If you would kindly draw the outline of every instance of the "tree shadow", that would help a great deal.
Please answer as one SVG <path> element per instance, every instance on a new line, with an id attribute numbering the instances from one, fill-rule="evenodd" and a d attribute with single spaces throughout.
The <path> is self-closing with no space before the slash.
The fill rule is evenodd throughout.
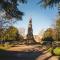
<path id="1" fill-rule="evenodd" d="M 47 46 L 52 45 L 52 42 L 55 40 L 51 37 L 47 37 L 43 39 L 44 43 L 43 41 L 43 45 L 49 45 Z"/>
<path id="2" fill-rule="evenodd" d="M 44 59 L 45 60 L 46 60 L 50 59 L 53 55 L 50 56 Z"/>
<path id="3" fill-rule="evenodd" d="M 3 60 L 37 60 L 35 59 L 43 53 L 41 52 L 33 51 L 27 52 L 23 52 L 11 51 L 0 50 L 0 59 Z"/>

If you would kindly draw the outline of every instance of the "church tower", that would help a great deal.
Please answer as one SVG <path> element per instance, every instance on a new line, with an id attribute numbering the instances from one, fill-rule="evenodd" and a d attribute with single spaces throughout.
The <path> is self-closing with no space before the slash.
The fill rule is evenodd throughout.
<path id="1" fill-rule="evenodd" d="M 34 39 L 33 34 L 32 23 L 32 18 L 30 18 L 28 28 L 27 39 L 27 44 L 32 44 L 36 43 Z"/>

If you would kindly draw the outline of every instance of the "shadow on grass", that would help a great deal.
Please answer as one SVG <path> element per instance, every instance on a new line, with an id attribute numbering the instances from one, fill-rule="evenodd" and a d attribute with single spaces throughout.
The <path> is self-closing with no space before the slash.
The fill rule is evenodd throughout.
<path id="1" fill-rule="evenodd" d="M 23 52 L 11 51 L 0 50 L 0 59 L 3 60 L 36 60 L 36 58 L 42 54 L 42 52 L 38 52 L 34 51 L 36 52 L 32 51 L 28 52 Z"/>

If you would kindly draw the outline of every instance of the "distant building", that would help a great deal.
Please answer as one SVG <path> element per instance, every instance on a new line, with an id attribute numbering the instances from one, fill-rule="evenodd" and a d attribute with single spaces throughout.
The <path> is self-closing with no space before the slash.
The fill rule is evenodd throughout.
<path id="1" fill-rule="evenodd" d="M 36 42 L 41 42 L 42 38 L 42 36 L 36 35 L 34 35 L 34 38 Z"/>
<path id="2" fill-rule="evenodd" d="M 20 27 L 19 30 L 19 34 L 23 36 L 24 38 L 25 36 L 25 29 Z"/>
<path id="3" fill-rule="evenodd" d="M 39 38 L 38 35 L 34 35 L 34 38 L 36 42 L 39 42 Z"/>

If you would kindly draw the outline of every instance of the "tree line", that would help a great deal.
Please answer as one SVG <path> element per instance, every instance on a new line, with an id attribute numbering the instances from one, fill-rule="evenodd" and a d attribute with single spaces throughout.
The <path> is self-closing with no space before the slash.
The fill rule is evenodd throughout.
<path id="1" fill-rule="evenodd" d="M 5 44 L 7 42 L 12 43 L 16 41 L 18 42 L 22 40 L 23 38 L 23 37 L 20 33 L 19 35 L 18 29 L 13 26 L 10 26 L 10 27 L 5 30 L 6 29 L 0 29 L 0 44 Z"/>
<path id="2" fill-rule="evenodd" d="M 52 42 L 57 41 L 55 42 L 60 42 L 60 19 L 59 17 L 56 21 L 54 28 L 47 28 L 47 29 L 43 34 L 43 38 L 42 39 L 44 42 L 44 44 L 50 44 L 48 43 L 52 44 Z"/>

